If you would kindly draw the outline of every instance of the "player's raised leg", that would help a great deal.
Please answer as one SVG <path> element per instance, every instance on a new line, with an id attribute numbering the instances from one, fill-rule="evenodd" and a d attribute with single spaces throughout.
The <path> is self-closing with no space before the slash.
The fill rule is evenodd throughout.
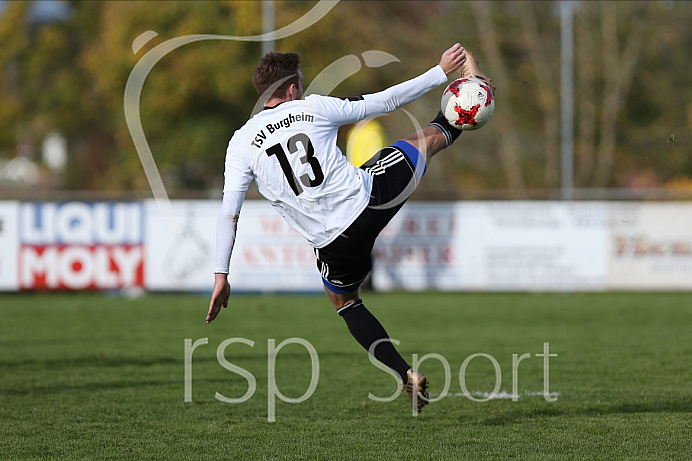
<path id="1" fill-rule="evenodd" d="M 457 71 L 460 78 L 476 78 L 485 82 L 490 88 L 494 95 L 496 91 L 496 87 L 492 83 L 492 79 L 487 76 L 480 68 L 479 63 L 475 58 L 472 52 L 466 51 L 466 58 L 462 65 L 458 69 Z"/>
<path id="2" fill-rule="evenodd" d="M 430 124 L 403 140 L 410 144 L 418 150 L 425 160 L 426 165 L 434 155 L 450 145 L 462 131 L 449 126 L 447 128 L 450 133 L 446 135 L 441 128 L 434 126 L 432 123 L 443 123 L 438 120 L 439 116 Z M 455 135 L 452 140 L 452 135 Z"/>

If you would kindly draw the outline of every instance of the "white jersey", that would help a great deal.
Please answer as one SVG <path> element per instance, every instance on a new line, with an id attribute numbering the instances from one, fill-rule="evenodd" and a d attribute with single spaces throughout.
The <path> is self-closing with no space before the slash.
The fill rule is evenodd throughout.
<path id="1" fill-rule="evenodd" d="M 302 100 L 286 101 L 272 108 L 266 108 L 254 116 L 234 134 L 228 145 L 225 164 L 224 200 L 217 227 L 217 243 L 215 272 L 227 273 L 235 234 L 235 227 L 244 196 L 251 180 L 255 180 L 259 191 L 297 232 L 317 249 L 326 246 L 351 225 L 369 202 L 373 178 L 367 173 L 349 163 L 336 145 L 337 135 L 340 126 L 387 113 L 411 102 L 432 89 L 447 81 L 447 76 L 440 67 L 436 66 L 420 76 L 380 92 L 353 99 L 343 99 L 325 96 L 311 95 Z"/>
<path id="2" fill-rule="evenodd" d="M 295 229 L 314 247 L 325 246 L 352 222 L 367 204 L 373 179 L 368 174 L 349 163 L 339 150 L 336 143 L 339 124 L 332 123 L 333 115 L 351 110 L 352 102 L 335 98 L 312 95 L 305 99 L 285 102 L 273 108 L 263 110 L 248 121 L 233 137 L 229 144 L 226 159 L 226 174 L 224 192 L 245 190 L 251 179 L 255 179 L 259 191 L 286 220 Z"/>

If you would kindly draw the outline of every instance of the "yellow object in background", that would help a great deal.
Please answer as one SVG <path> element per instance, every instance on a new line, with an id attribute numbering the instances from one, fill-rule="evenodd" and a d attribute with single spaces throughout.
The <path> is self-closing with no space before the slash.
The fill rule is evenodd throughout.
<path id="1" fill-rule="evenodd" d="M 359 121 L 349 132 L 347 138 L 347 157 L 348 161 L 357 167 L 360 167 L 376 153 L 386 145 L 386 141 L 383 129 L 380 123 L 373 119 Z"/>

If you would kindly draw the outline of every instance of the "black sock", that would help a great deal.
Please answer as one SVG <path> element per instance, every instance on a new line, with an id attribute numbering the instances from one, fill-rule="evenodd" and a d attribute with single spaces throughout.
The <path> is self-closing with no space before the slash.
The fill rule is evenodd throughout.
<path id="1" fill-rule="evenodd" d="M 378 320 L 369 312 L 360 299 L 348 305 L 343 307 L 337 311 L 344 319 L 351 333 L 354 337 L 368 352 L 372 344 L 378 340 L 387 339 L 376 346 L 374 352 L 374 357 L 398 373 L 404 383 L 408 380 L 407 375 L 407 371 L 411 368 L 396 350 L 390 340 L 385 330 Z"/>
<path id="2" fill-rule="evenodd" d="M 462 130 L 452 127 L 448 122 L 441 111 L 439 111 L 435 119 L 428 124 L 434 126 L 437 128 L 443 133 L 446 139 L 446 146 L 450 145 L 458 138 L 462 131 Z"/>

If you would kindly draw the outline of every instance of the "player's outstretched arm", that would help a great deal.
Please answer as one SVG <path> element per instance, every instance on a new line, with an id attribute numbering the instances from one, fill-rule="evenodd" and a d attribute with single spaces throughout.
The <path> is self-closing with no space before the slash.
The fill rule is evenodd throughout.
<path id="1" fill-rule="evenodd" d="M 206 322 L 209 323 L 215 319 L 219 312 L 222 306 L 227 308 L 230 295 L 230 285 L 227 279 L 228 274 L 220 273 L 215 273 L 215 280 L 212 294 L 208 314 L 206 318 Z"/>
<path id="2" fill-rule="evenodd" d="M 466 60 L 466 50 L 458 43 L 456 43 L 442 54 L 442 56 L 439 65 L 447 75 L 457 71 L 463 64 Z"/>
<path id="3" fill-rule="evenodd" d="M 364 95 L 358 98 L 343 99 L 330 97 L 318 96 L 316 100 L 329 120 L 334 124 L 343 125 L 389 113 L 415 100 L 448 80 L 448 75 L 462 67 L 466 59 L 466 51 L 458 42 L 443 53 L 439 63 L 419 76 L 390 87 L 380 92 Z"/>

